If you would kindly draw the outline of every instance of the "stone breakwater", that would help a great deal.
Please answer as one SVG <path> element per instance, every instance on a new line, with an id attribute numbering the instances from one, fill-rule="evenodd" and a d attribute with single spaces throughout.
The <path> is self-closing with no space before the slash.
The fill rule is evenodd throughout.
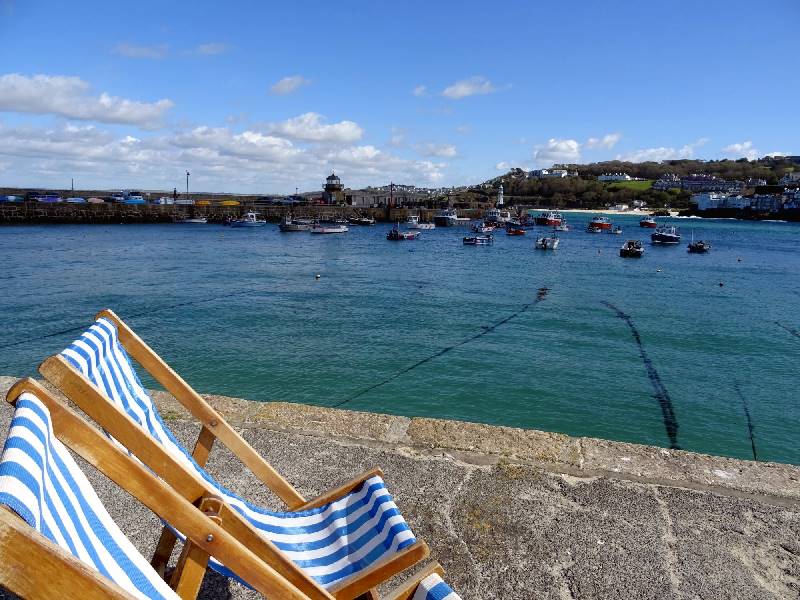
<path id="1" fill-rule="evenodd" d="M 424 418 L 411 418 L 314 407 L 280 402 L 262 403 L 218 396 L 205 396 L 257 449 L 308 498 L 373 466 L 383 467 L 390 489 L 415 532 L 430 543 L 433 557 L 444 565 L 450 581 L 465 599 L 504 598 L 797 598 L 800 593 L 800 468 L 790 465 L 753 462 L 537 431 Z M 146 556 L 152 552 L 158 535 L 158 520 L 88 466 L 84 466 L 115 519 Z M 220 446 L 215 446 L 208 468 L 232 489 L 276 510 L 281 505 Z M 168 424 L 185 444 L 193 443 L 199 427 L 170 395 L 157 391 L 154 396 Z M 206 598 L 247 598 L 255 595 L 237 584 L 209 574 L 202 595 Z M 4 403 L 0 412 L 2 431 L 6 431 L 12 410 Z M 14 378 L 0 378 L 0 391 L 4 396 Z"/>

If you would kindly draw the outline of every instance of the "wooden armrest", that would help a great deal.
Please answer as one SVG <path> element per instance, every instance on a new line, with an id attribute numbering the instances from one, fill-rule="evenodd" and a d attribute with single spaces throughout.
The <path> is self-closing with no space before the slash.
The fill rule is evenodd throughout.
<path id="1" fill-rule="evenodd" d="M 301 511 L 316 508 L 336 500 L 351 492 L 361 484 L 368 479 L 375 476 L 383 476 L 383 471 L 379 468 L 373 468 L 335 488 L 333 488 L 321 494 L 317 497 L 299 506 L 293 508 L 293 512 Z"/>
<path id="2" fill-rule="evenodd" d="M 365 593 L 399 573 L 426 558 L 431 553 L 425 541 L 417 540 L 416 542 L 391 556 L 384 558 L 356 575 L 333 586 L 329 591 L 338 600 L 351 600 Z"/>

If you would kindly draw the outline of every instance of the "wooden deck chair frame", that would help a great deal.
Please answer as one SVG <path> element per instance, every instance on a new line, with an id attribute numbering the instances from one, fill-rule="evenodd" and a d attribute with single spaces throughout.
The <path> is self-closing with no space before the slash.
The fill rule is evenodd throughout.
<path id="1" fill-rule="evenodd" d="M 24 378 L 13 385 L 7 395 L 7 401 L 14 405 L 22 393 L 31 392 L 49 409 L 55 435 L 64 444 L 96 468 L 157 515 L 183 532 L 187 539 L 169 584 L 181 598 L 192 600 L 196 597 L 205 574 L 209 556 L 213 556 L 234 570 L 265 597 L 307 600 L 306 596 L 248 549 L 223 527 L 224 516 L 223 503 L 213 495 L 201 494 L 193 505 L 158 478 L 139 462 L 115 445 L 99 430 L 64 404 L 34 380 Z M 16 592 L 15 588 L 29 597 L 38 597 L 37 591 L 47 586 L 48 578 L 23 589 L 18 579 L 39 572 L 39 565 L 34 562 L 30 573 L 1 570 L 4 585 Z M 44 561 L 44 565 L 57 562 L 65 566 L 75 581 L 93 582 L 98 578 L 106 582 L 104 589 L 113 584 L 98 574 L 94 579 L 85 573 L 93 571 L 78 561 L 82 569 L 71 563 L 72 557 L 59 549 L 61 554 L 55 559 Z M 27 542 L 37 536 L 42 538 L 28 545 L 41 556 L 55 546 L 28 527 Z M 4 517 L 2 527 L 9 527 L 15 537 L 22 539 L 19 528 Z M 17 557 L 18 550 L 8 555 L 4 546 L 1 564 L 6 565 L 10 556 Z M 75 587 L 83 598 L 83 587 Z M 20 524 L 28 525 L 17 517 Z"/>
<path id="2" fill-rule="evenodd" d="M 176 373 L 111 310 L 103 310 L 95 316 L 109 319 L 117 327 L 119 340 L 129 355 L 182 404 L 203 425 L 191 455 L 200 466 L 205 466 L 215 440 L 219 440 L 270 489 L 280 497 L 291 510 L 306 510 L 324 505 L 352 491 L 370 477 L 383 474 L 380 469 L 372 469 L 308 502 L 290 484 L 233 429 L 230 424 Z M 127 448 L 189 502 L 195 503 L 204 496 L 213 496 L 217 493 L 212 486 L 173 458 L 155 440 L 78 371 L 60 354 L 46 359 L 39 367 L 41 374 L 111 435 Z M 292 584 L 312 599 L 334 597 L 338 600 L 351 600 L 357 598 L 378 598 L 376 586 L 429 556 L 428 544 L 419 539 L 413 544 L 336 585 L 327 592 L 268 540 L 261 536 L 253 526 L 236 511 L 223 502 L 220 511 L 223 527 L 260 558 L 268 563 Z M 164 528 L 151 564 L 162 573 L 174 545 L 175 539 L 170 529 Z"/>

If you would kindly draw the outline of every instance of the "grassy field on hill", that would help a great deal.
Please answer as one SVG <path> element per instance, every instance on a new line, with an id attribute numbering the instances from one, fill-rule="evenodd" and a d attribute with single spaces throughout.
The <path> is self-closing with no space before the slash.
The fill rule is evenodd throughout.
<path id="1" fill-rule="evenodd" d="M 643 191 L 651 188 L 654 180 L 648 180 L 638 181 L 625 181 L 607 182 L 606 186 L 611 191 L 622 189 L 628 189 L 636 191 Z"/>

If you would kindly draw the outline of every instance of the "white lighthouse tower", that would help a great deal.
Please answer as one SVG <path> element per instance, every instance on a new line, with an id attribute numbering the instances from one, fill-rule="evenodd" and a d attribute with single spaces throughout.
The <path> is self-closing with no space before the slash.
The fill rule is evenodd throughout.
<path id="1" fill-rule="evenodd" d="M 499 187 L 499 188 L 496 205 L 498 207 L 500 207 L 504 205 L 504 191 L 502 183 L 501 183 Z"/>

